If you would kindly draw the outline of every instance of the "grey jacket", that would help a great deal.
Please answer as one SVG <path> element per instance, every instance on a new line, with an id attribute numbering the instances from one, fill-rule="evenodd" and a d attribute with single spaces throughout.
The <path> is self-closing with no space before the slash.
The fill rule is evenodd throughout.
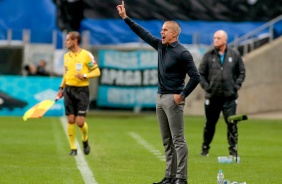
<path id="1" fill-rule="evenodd" d="M 201 87 L 206 91 L 205 97 L 209 99 L 209 98 L 214 97 L 224 97 L 237 98 L 238 94 L 237 92 L 240 88 L 245 78 L 245 67 L 239 52 L 229 47 L 226 48 L 225 55 L 224 64 L 220 64 L 220 59 L 218 55 L 218 51 L 215 48 L 207 52 L 204 56 L 200 64 L 199 68 L 199 72 L 201 76 L 201 83 L 200 81 Z"/>

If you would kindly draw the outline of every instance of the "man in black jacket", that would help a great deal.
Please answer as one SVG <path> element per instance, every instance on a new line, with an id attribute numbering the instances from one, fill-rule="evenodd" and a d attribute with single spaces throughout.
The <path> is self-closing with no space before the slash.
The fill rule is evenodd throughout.
<path id="1" fill-rule="evenodd" d="M 124 21 L 130 28 L 134 32 L 141 38 L 154 48 L 158 53 L 158 92 L 156 102 L 156 110 L 166 157 L 166 165 L 165 176 L 162 181 L 155 183 L 156 184 L 187 184 L 187 166 L 188 150 L 184 134 L 184 129 L 183 110 L 185 102 L 185 98 L 193 91 L 200 81 L 200 76 L 193 60 L 192 56 L 186 48 L 178 42 L 178 37 L 181 31 L 179 24 L 173 21 L 166 21 L 162 27 L 161 34 L 162 40 L 155 37 L 127 16 L 124 6 L 124 1 L 122 1 L 122 5 L 118 5 L 117 8 L 119 14 L 124 20 Z M 187 84 L 185 86 L 185 80 L 187 73 L 190 78 Z"/>
<path id="2" fill-rule="evenodd" d="M 237 92 L 240 88 L 245 78 L 245 69 L 244 64 L 239 53 L 235 50 L 227 46 L 227 33 L 222 30 L 217 30 L 214 35 L 214 49 L 210 50 L 205 54 L 199 67 L 199 71 L 201 76 L 201 86 L 205 91 L 205 113 L 206 119 L 203 136 L 202 152 L 201 153 L 202 156 L 208 156 L 209 149 L 215 132 L 215 127 L 220 115 L 221 110 L 222 111 L 228 130 L 227 137 L 229 145 L 229 155 L 236 155 L 237 151 L 236 144 L 237 146 L 238 136 L 237 127 L 236 123 L 229 123 L 227 120 L 228 117 L 236 114 L 237 100 L 238 96 Z"/>

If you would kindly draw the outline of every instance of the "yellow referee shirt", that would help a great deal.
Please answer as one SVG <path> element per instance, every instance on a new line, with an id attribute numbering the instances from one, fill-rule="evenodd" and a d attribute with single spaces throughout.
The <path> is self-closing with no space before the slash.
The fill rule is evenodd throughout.
<path id="1" fill-rule="evenodd" d="M 70 52 L 69 52 L 64 55 L 64 65 L 65 69 L 64 80 L 65 84 L 69 86 L 78 86 L 76 87 L 88 86 L 89 84 L 88 80 L 82 80 L 78 79 L 75 75 L 78 73 L 85 74 L 89 73 L 92 70 L 98 67 L 93 55 L 88 51 L 83 49 L 76 53 Z"/>

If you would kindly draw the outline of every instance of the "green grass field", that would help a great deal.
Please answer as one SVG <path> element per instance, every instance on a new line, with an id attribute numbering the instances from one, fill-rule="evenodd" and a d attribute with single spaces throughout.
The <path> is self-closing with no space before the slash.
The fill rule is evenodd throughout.
<path id="1" fill-rule="evenodd" d="M 161 179 L 164 175 L 165 163 L 161 158 L 163 151 L 158 124 L 155 115 L 119 116 L 109 114 L 88 116 L 87 120 L 89 127 L 89 141 L 92 149 L 90 155 L 84 157 L 98 184 L 150 184 Z M 238 148 L 241 159 L 241 163 L 221 164 L 217 162 L 217 156 L 228 156 L 228 148 L 226 136 L 226 127 L 222 119 L 218 122 L 215 136 L 211 146 L 209 157 L 200 157 L 204 117 L 185 117 L 185 133 L 188 144 L 189 154 L 188 162 L 189 184 L 215 184 L 218 170 L 222 169 L 225 175 L 229 180 L 241 182 L 245 181 L 249 184 L 259 184 L 282 183 L 282 162 L 281 151 L 282 141 L 281 136 L 282 120 L 262 120 L 250 119 L 239 124 L 239 139 Z M 25 122 L 19 117 L 0 117 L 0 137 L 0 184 L 16 184 L 20 183 L 33 184 L 41 183 L 56 184 L 81 184 L 85 182 L 78 168 L 75 157 L 68 156 L 69 150 L 68 141 L 61 122 L 61 118 L 53 118 L 45 117 L 41 119 L 31 119 Z M 81 143 L 81 133 L 77 128 L 77 140 Z M 152 150 L 159 152 L 154 154 Z"/>

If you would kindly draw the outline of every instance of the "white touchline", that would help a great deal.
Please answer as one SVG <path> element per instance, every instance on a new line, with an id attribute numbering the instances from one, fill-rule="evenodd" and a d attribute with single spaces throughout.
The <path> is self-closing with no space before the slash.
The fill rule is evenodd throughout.
<path id="1" fill-rule="evenodd" d="M 165 156 L 158 150 L 154 148 L 151 144 L 146 141 L 140 136 L 137 133 L 133 132 L 128 132 L 130 136 L 134 138 L 137 142 L 143 146 L 154 155 L 159 159 L 162 161 L 165 161 Z"/>
<path id="2" fill-rule="evenodd" d="M 77 150 L 78 152 L 77 156 L 73 156 L 75 157 L 78 169 L 79 169 L 85 184 L 98 184 L 98 183 L 95 179 L 93 174 L 88 165 L 86 161 L 82 151 L 80 147 L 81 146 L 77 146 Z M 68 140 L 67 125 L 67 121 L 66 117 L 61 117 L 61 123 L 63 127 L 66 134 Z M 79 145 L 78 141 L 79 140 L 75 139 L 76 143 L 76 145 Z"/>

